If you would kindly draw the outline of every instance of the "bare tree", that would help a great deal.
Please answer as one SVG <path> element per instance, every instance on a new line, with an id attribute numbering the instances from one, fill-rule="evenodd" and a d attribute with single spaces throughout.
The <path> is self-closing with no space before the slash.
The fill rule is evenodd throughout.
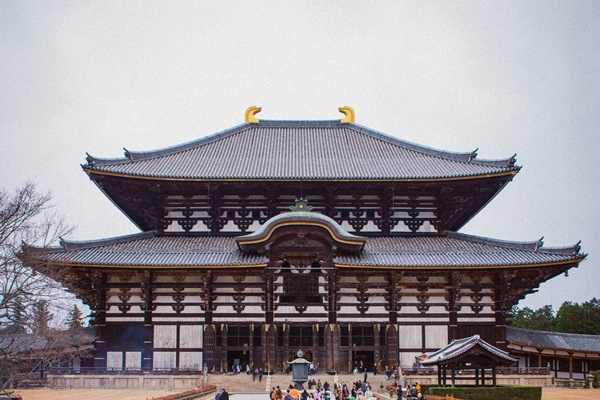
<path id="1" fill-rule="evenodd" d="M 47 193 L 39 193 L 33 183 L 29 182 L 10 193 L 0 188 L 0 332 L 21 332 L 46 336 L 55 330 L 40 330 L 33 327 L 35 313 L 39 313 L 40 303 L 53 308 L 64 308 L 68 310 L 73 304 L 64 300 L 71 298 L 58 281 L 48 278 L 67 273 L 66 268 L 41 261 L 40 252 L 59 241 L 61 236 L 67 235 L 73 229 L 52 211 L 51 196 Z M 16 337 L 6 334 L 0 341 L 0 364 L 3 371 L 14 372 L 11 363 L 17 356 L 15 352 Z M 12 382 L 10 372 L 2 377 L 1 389 L 8 387 Z M 36 254 L 32 257 L 24 244 L 36 246 Z"/>

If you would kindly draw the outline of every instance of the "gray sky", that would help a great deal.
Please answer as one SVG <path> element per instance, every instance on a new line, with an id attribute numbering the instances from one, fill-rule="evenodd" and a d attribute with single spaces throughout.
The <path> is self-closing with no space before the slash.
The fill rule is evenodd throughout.
<path id="1" fill-rule="evenodd" d="M 242 123 L 247 106 L 263 106 L 259 119 L 342 119 L 336 108 L 347 104 L 356 110 L 356 123 L 420 144 L 449 151 L 471 151 L 479 147 L 479 158 L 507 158 L 517 152 L 517 163 L 524 167 L 511 184 L 461 231 L 506 240 L 534 241 L 544 236 L 545 246 L 567 246 L 582 240 L 582 249 L 590 255 L 579 267 L 540 286 L 540 291 L 519 304 L 537 308 L 549 303 L 557 310 L 564 300 L 583 302 L 600 296 L 600 270 L 597 265 L 600 243 L 598 201 L 600 178 L 600 1 L 383 2 L 326 1 L 218 2 L 212 1 L 164 2 L 0 1 L 0 186 L 11 190 L 31 178 L 42 190 L 51 190 L 58 211 L 78 227 L 71 239 L 86 240 L 138 232 L 134 226 L 110 203 L 80 169 L 86 152 L 99 157 L 123 157 L 122 146 L 130 150 L 151 150 L 190 141 Z"/>

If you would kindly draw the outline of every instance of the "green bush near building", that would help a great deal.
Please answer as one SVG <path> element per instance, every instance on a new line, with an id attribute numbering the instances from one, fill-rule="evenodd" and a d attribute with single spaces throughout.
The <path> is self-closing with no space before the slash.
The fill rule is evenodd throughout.
<path id="1" fill-rule="evenodd" d="M 441 396 L 452 395 L 456 398 L 467 400 L 541 400 L 542 392 L 542 387 L 512 386 L 504 385 L 495 387 L 489 386 L 468 386 L 446 387 L 429 387 L 429 394 Z"/>
<path id="2" fill-rule="evenodd" d="M 584 387 L 586 388 L 590 388 L 590 375 L 593 377 L 593 381 L 592 386 L 594 388 L 600 388 L 600 370 L 593 370 L 595 371 L 590 371 L 590 374 L 585 377 Z"/>

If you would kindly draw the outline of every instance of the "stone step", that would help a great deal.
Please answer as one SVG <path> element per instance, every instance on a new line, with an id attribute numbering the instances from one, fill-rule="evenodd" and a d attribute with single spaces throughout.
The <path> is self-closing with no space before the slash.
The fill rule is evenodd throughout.
<path id="1" fill-rule="evenodd" d="M 254 380 L 252 376 L 244 373 L 234 375 L 230 373 L 225 374 L 212 373 L 208 375 L 207 384 L 216 386 L 218 388 L 225 388 L 229 393 L 258 392 L 263 392 L 268 393 L 270 388 L 279 386 L 282 390 L 286 390 L 292 382 L 292 374 L 278 373 L 269 376 L 264 375 L 260 383 L 258 377 Z M 336 375 L 318 374 L 308 378 L 319 381 L 323 384 L 327 381 L 332 387 L 336 380 L 341 383 L 345 383 L 349 385 L 356 381 L 362 381 L 363 375 L 354 375 L 350 373 Z M 379 392 L 381 388 L 392 384 L 394 381 L 388 381 L 386 376 L 383 374 L 374 375 L 369 373 L 367 380 L 375 392 Z"/>

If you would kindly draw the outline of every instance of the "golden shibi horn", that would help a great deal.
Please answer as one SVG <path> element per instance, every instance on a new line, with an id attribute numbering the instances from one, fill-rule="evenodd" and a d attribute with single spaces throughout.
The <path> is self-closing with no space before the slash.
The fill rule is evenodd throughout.
<path id="1" fill-rule="evenodd" d="M 349 106 L 346 106 L 338 108 L 339 111 L 345 115 L 345 118 L 341 120 L 341 123 L 351 123 L 355 122 L 355 114 L 354 110 L 350 107 Z"/>
<path id="2" fill-rule="evenodd" d="M 255 123 L 259 123 L 259 120 L 254 116 L 262 110 L 262 108 L 254 106 L 251 106 L 246 110 L 245 115 L 245 122 Z"/>

